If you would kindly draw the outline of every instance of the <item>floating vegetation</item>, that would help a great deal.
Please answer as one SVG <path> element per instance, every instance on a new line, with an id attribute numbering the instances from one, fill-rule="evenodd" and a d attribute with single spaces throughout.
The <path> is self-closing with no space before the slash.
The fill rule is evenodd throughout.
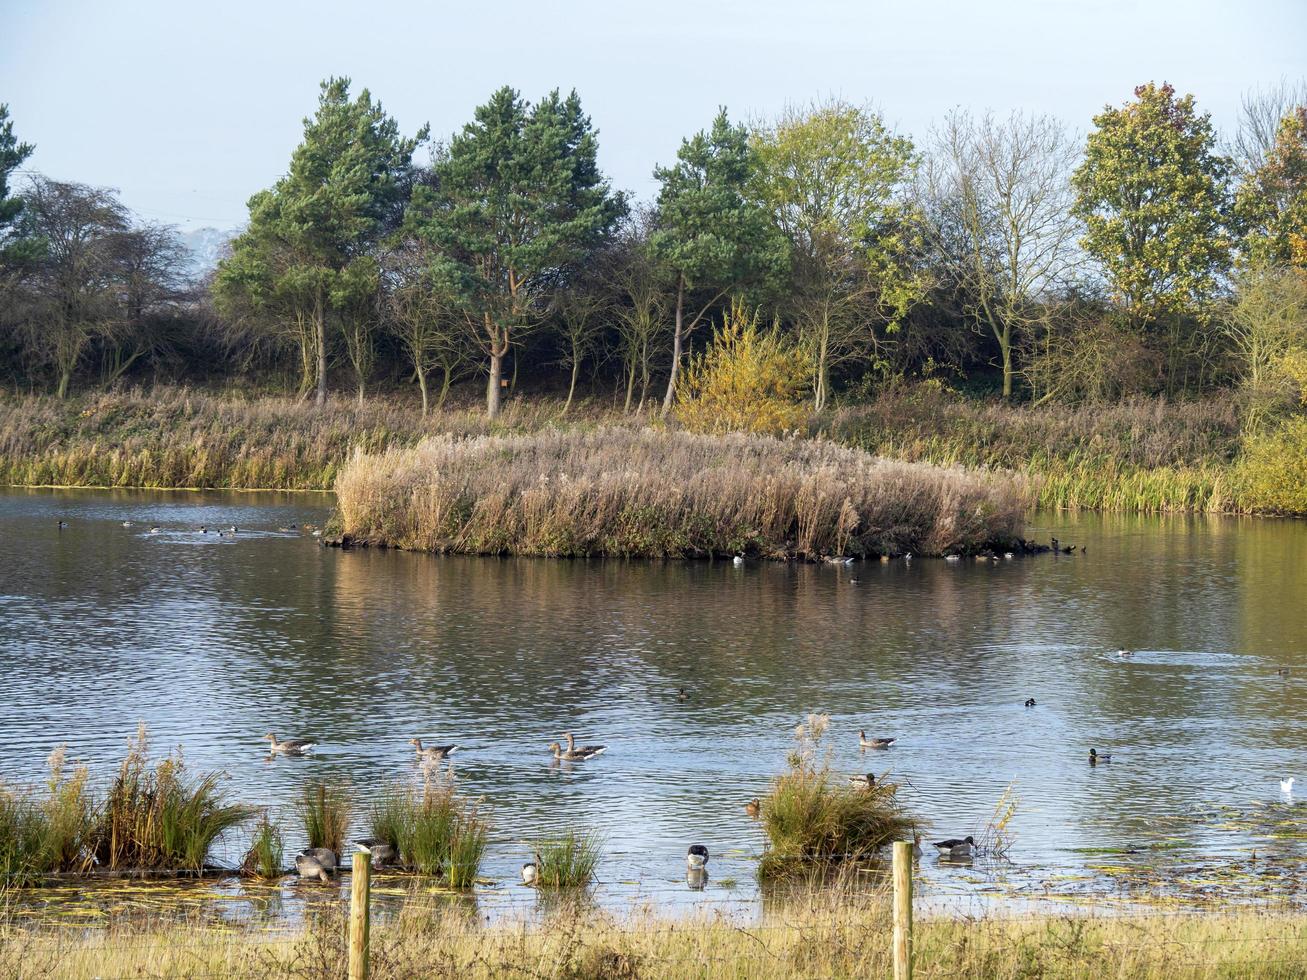
<path id="1" fill-rule="evenodd" d="M 830 753 L 820 744 L 829 722 L 828 716 L 813 714 L 795 730 L 797 745 L 788 758 L 788 770 L 776 777 L 762 802 L 762 822 L 768 841 L 759 866 L 759 875 L 765 879 L 808 873 L 811 865 L 869 858 L 891 841 L 911 838 L 917 824 L 896 802 L 897 784 L 883 780 L 872 786 L 850 786 L 843 780 L 832 777 Z"/>

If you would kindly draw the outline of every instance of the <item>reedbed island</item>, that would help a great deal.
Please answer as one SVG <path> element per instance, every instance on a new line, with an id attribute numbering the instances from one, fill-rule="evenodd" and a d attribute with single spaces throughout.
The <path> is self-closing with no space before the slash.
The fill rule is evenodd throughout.
<path id="1" fill-rule="evenodd" d="M 1307 739 L 1307 98 L 1300 10 L 1259 17 L 1162 0 L 1101 16 L 1062 3 L 988 19 L 972 4 L 845 4 L 827 17 L 786 4 L 539 5 L 253 5 L 237 0 L 214 15 L 185 3 L 148 13 L 100 3 L 63 18 L 37 6 L 7 19 L 0 99 L 0 677 L 0 978 L 682 980 L 1307 978 Z M 776 87 L 797 70 L 845 96 L 777 102 Z M 341 74 L 307 80 L 305 63 L 367 72 L 395 103 Z M 1020 31 L 1057 41 L 1053 86 Z M 89 92 L 115 106 L 116 127 L 77 115 Z M 539 90 L 480 87 L 504 62 Z M 573 76 L 605 88 L 584 107 Z M 360 16 L 386 26 L 385 45 L 372 44 Z"/>

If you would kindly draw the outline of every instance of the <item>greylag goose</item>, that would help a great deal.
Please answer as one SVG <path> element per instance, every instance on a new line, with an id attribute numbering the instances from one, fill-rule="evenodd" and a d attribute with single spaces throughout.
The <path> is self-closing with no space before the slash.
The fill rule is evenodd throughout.
<path id="1" fill-rule="evenodd" d="M 887 749 L 897 742 L 897 738 L 891 737 L 876 737 L 868 739 L 864 730 L 859 729 L 859 740 L 860 748 L 865 749 Z"/>
<path id="2" fill-rule="evenodd" d="M 420 738 L 412 738 L 409 743 L 414 746 L 417 757 L 429 760 L 442 760 L 457 750 L 460 746 L 456 744 L 424 746 Z"/>
<path id="3" fill-rule="evenodd" d="M 295 860 L 296 869 L 301 878 L 318 878 L 322 881 L 328 882 L 337 865 L 336 854 L 328 848 L 308 848 L 296 855 Z"/>
<path id="4" fill-rule="evenodd" d="M 302 755 L 311 751 L 317 743 L 313 741 L 294 739 L 279 741 L 274 733 L 270 732 L 263 737 L 270 742 L 270 754 Z"/>

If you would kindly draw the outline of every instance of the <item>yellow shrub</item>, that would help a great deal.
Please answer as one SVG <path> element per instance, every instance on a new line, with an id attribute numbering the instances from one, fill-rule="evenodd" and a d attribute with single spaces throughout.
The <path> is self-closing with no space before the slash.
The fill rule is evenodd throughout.
<path id="1" fill-rule="evenodd" d="M 778 435 L 801 427 L 808 416 L 804 398 L 808 382 L 808 365 L 802 352 L 782 336 L 777 328 L 759 329 L 756 315 L 750 316 L 737 304 L 727 314 L 710 347 L 690 363 L 677 389 L 681 399 L 676 416 L 687 429 L 699 432 L 743 431 Z"/>
<path id="2" fill-rule="evenodd" d="M 1283 513 L 1307 513 L 1307 416 L 1297 415 L 1285 420 L 1277 427 L 1263 433 L 1247 437 L 1236 473 L 1240 508 Z"/>

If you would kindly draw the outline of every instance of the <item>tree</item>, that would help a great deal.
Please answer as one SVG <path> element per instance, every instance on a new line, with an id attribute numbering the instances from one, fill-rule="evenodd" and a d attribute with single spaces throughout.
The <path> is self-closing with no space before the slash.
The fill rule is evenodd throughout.
<path id="1" fill-rule="evenodd" d="M 1223 327 L 1237 360 L 1239 373 L 1246 397 L 1249 428 L 1257 428 L 1265 416 L 1292 401 L 1297 393 L 1298 381 L 1294 367 L 1307 356 L 1307 276 L 1297 270 L 1280 268 L 1264 263 L 1245 268 L 1239 275 L 1237 297 L 1224 320 Z"/>
<path id="2" fill-rule="evenodd" d="M 1277 139 L 1282 121 L 1300 107 L 1307 105 L 1307 78 L 1292 83 L 1282 79 L 1278 84 L 1247 92 L 1242 96 L 1238 124 L 1229 150 L 1240 172 L 1246 176 L 1261 167 Z"/>
<path id="3" fill-rule="evenodd" d="M 429 413 L 429 375 L 439 367 L 444 372 L 436 407 L 438 411 L 443 406 L 455 375 L 469 359 L 466 331 L 462 328 L 463 314 L 455 309 L 453 299 L 431 280 L 431 258 L 416 239 L 406 238 L 388 257 L 384 267 L 387 283 L 385 291 L 388 323 L 393 334 L 406 354 L 420 388 L 423 416 Z"/>
<path id="4" fill-rule="evenodd" d="M 710 128 L 682 141 L 675 166 L 655 168 L 654 177 L 661 183 L 651 243 L 654 255 L 673 274 L 675 293 L 675 314 L 671 368 L 662 412 L 666 416 L 674 400 L 684 341 L 723 298 L 747 285 L 776 279 L 785 271 L 788 258 L 784 239 L 776 230 L 764 208 L 747 194 L 758 163 L 744 126 L 731 124 L 723 107 Z M 687 319 L 687 302 L 695 303 Z"/>
<path id="5" fill-rule="evenodd" d="M 652 361 L 664 341 L 666 330 L 666 276 L 653 253 L 650 241 L 651 216 L 645 213 L 629 224 L 615 247 L 609 251 L 603 274 L 620 301 L 613 310 L 619 354 L 625 376 L 624 412 L 631 411 L 637 379 L 640 383 L 640 405 L 641 410 L 649 394 Z"/>
<path id="6" fill-rule="evenodd" d="M 1163 316 L 1201 311 L 1212 297 L 1230 261 L 1231 240 L 1228 232 L 1230 160 L 1216 153 L 1210 116 L 1196 112 L 1193 95 L 1177 98 L 1173 86 L 1149 83 L 1135 88 L 1135 101 L 1118 108 L 1108 107 L 1094 118 L 1095 131 L 1087 138 L 1084 159 L 1071 178 L 1077 195 L 1073 213 L 1086 224 L 1083 248 L 1101 264 L 1118 301 L 1135 327 L 1147 326 Z"/>
<path id="7" fill-rule="evenodd" d="M 1061 125 L 1053 117 L 1013 114 L 1001 122 L 988 115 L 976 119 L 964 112 L 953 112 L 936 134 L 935 147 L 923 180 L 930 216 L 927 226 L 935 261 L 960 299 L 962 312 L 997 343 L 1003 376 L 1003 398 L 1011 399 L 1015 374 L 1014 350 L 1022 334 L 1033 335 L 1040 326 L 1046 331 L 1057 314 L 1059 289 L 1076 259 L 1075 242 L 1078 227 L 1070 213 L 1072 198 L 1069 178 L 1077 151 Z"/>
<path id="8" fill-rule="evenodd" d="M 185 292 L 186 280 L 184 273 L 186 250 L 173 227 L 155 224 L 146 224 L 117 235 L 114 251 L 123 314 L 114 327 L 104 332 L 100 381 L 106 384 L 117 380 L 142 358 L 156 355 L 170 346 L 165 330 Z"/>
<path id="9" fill-rule="evenodd" d="M 626 208 L 622 195 L 613 193 L 597 166 L 597 136 L 574 91 L 564 99 L 556 89 L 533 107 L 506 86 L 475 110 L 475 117 L 441 152 L 433 167 L 433 185 L 415 188 L 412 211 L 415 231 L 435 249 L 434 279 L 454 297 L 475 326 L 476 341 L 488 361 L 487 415 L 493 419 L 499 411 L 503 359 L 522 335 L 547 317 L 555 288 L 603 244 Z"/>
<path id="10" fill-rule="evenodd" d="M 594 275 L 569 282 L 567 289 L 561 292 L 556 303 L 559 329 L 563 343 L 562 365 L 569 370 L 569 390 L 561 414 L 565 415 L 572 404 L 582 363 L 596 348 L 606 325 L 606 316 L 613 308 L 612 298 L 601 278 Z"/>
<path id="11" fill-rule="evenodd" d="M 27 264 L 17 306 L 28 349 L 34 359 L 49 365 L 55 373 L 57 397 L 66 397 L 74 374 L 93 340 L 109 335 L 123 318 L 122 297 L 125 291 L 120 260 L 120 245 L 130 227 L 128 213 L 110 191 L 34 177 L 23 199 L 20 235 L 41 249 Z"/>
<path id="12" fill-rule="evenodd" d="M 878 114 L 834 99 L 802 110 L 790 108 L 774 125 L 758 133 L 754 141 L 758 162 L 754 185 L 758 197 L 789 242 L 792 265 L 792 288 L 788 304 L 811 362 L 815 410 L 824 408 L 829 398 L 831 370 L 846 361 L 867 359 L 878 344 L 873 324 L 880 320 L 892 331 L 923 291 L 924 281 L 910 261 L 909 203 L 903 194 L 916 162 L 911 140 L 888 131 Z"/>
<path id="13" fill-rule="evenodd" d="M 14 237 L 16 223 L 23 206 L 23 198 L 19 196 L 10 197 L 9 177 L 36 149 L 31 144 L 19 142 L 13 132 L 13 124 L 9 117 L 8 105 L 0 103 L 0 272 L 5 264 L 20 257 L 14 249 L 17 243 Z"/>
<path id="14" fill-rule="evenodd" d="M 1292 265 L 1307 272 L 1307 105 L 1299 105 L 1284 115 L 1259 165 L 1244 176 L 1235 198 L 1235 211 L 1242 223 L 1244 255 L 1250 263 Z"/>
<path id="15" fill-rule="evenodd" d="M 375 318 L 363 314 L 375 300 L 366 293 L 377 284 L 375 252 L 381 239 L 399 225 L 410 186 L 412 153 L 426 137 L 425 126 L 412 140 L 400 137 L 397 124 L 365 88 L 355 100 L 349 99 L 349 78 L 332 78 L 322 83 L 316 115 L 304 120 L 304 139 L 292 155 L 289 172 L 270 189 L 255 194 L 249 201 L 250 225 L 232 244 L 232 255 L 221 263 L 214 285 L 220 308 L 257 313 L 293 323 L 306 375 L 316 381 L 318 405 L 326 400 L 327 320 L 334 311 L 348 329 L 347 346 L 362 398 L 369 358 L 370 330 Z"/>

